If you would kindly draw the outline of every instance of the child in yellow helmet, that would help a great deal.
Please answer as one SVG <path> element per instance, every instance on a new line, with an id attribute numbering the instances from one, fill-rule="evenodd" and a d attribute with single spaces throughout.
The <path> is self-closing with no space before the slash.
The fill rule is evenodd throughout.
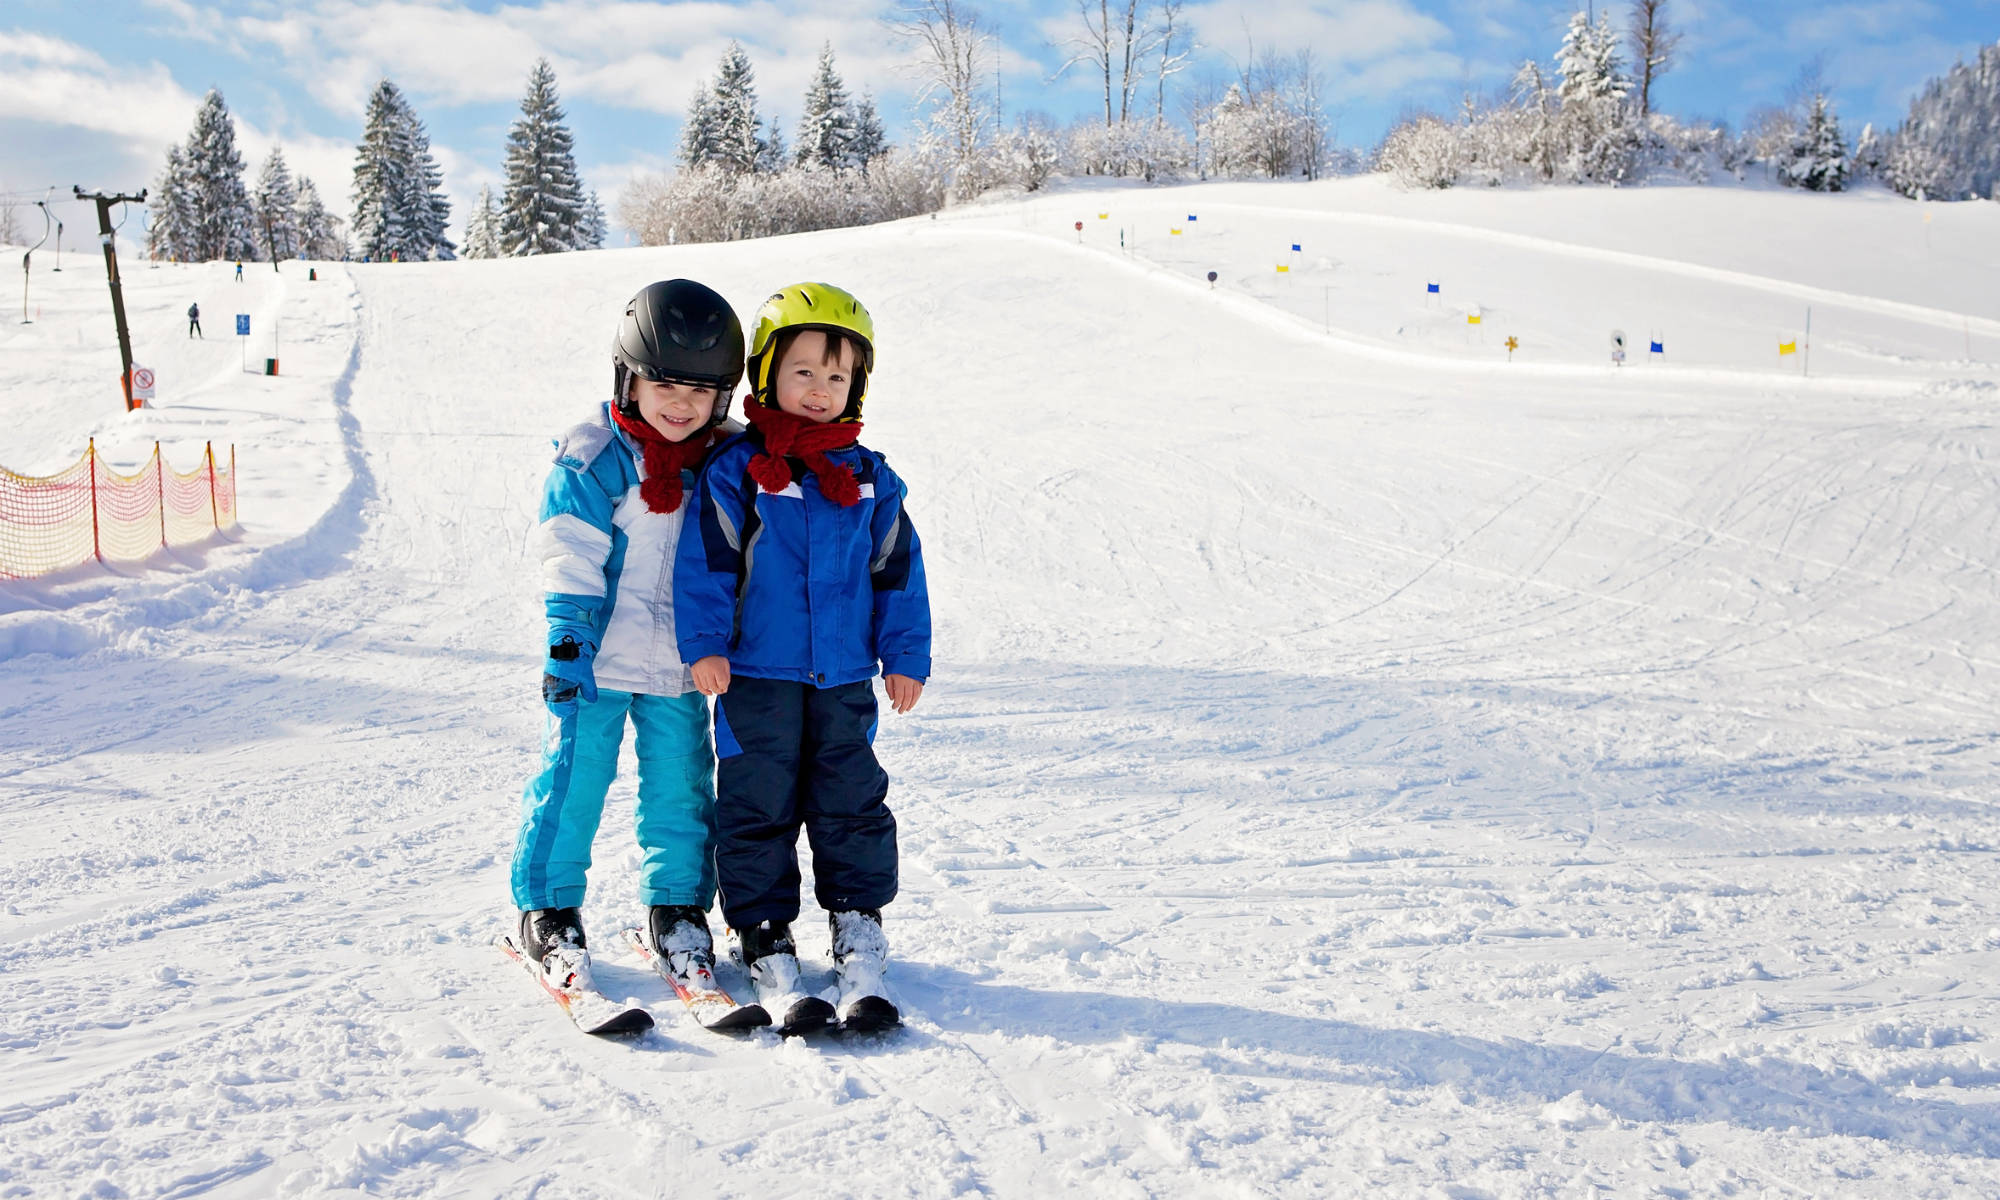
<path id="1" fill-rule="evenodd" d="M 782 1028 L 802 1031 L 837 1019 L 850 1028 L 882 1028 L 900 1020 L 883 984 L 887 950 L 879 912 L 897 893 L 895 820 L 886 803 L 888 780 L 871 748 L 878 716 L 872 679 L 880 670 L 891 706 L 900 714 L 917 704 L 930 670 L 930 616 L 921 547 L 905 508 L 906 488 L 880 454 L 858 444 L 867 383 L 875 364 L 874 322 L 859 301 L 838 287 L 807 282 L 774 293 L 759 312 L 752 335 L 747 432 L 717 448 L 700 475 L 674 570 L 678 647 L 699 691 L 716 697 L 718 876 L 722 907 L 765 1008 Z M 828 914 L 841 994 L 837 1010 L 802 991 L 790 925 L 801 909 L 796 837 L 803 827 L 813 850 L 816 898 Z"/>

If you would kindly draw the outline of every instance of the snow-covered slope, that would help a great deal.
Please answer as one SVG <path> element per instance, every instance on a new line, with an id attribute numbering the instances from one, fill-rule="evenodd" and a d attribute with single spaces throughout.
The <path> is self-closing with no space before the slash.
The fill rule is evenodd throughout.
<path id="1" fill-rule="evenodd" d="M 0 339 L 0 463 L 43 467 L 72 457 L 86 433 L 237 441 L 246 536 L 148 574 L 7 587 L 0 626 L 71 630 L 0 663 L 0 812 L 5 814 L 0 1195 L 743 1195 L 1971 1195 L 2000 1189 L 2000 920 L 1993 897 L 2000 607 L 1994 311 L 1975 286 L 2000 252 L 1991 206 L 1938 206 L 1964 250 L 1947 263 L 1873 252 L 1819 265 L 1828 231 L 1902 237 L 1914 206 L 1747 191 L 1660 191 L 1653 239 L 1623 239 L 1637 192 L 1405 197 L 1346 183 L 1064 194 L 885 227 L 749 243 L 488 263 L 355 267 L 259 284 L 274 316 L 318 330 L 283 382 L 236 374 L 233 338 L 185 348 L 173 374 L 212 385 L 135 416 L 57 411 L 45 396 L 96 377 L 46 343 Z M 521 552 L 552 433 L 608 386 L 604 344 L 626 295 L 675 273 L 712 282 L 748 313 L 778 283 L 825 277 L 864 297 L 881 330 L 867 435 L 910 481 L 934 585 L 940 665 L 920 709 L 882 728 L 904 852 L 904 894 L 886 915 L 909 1029 L 894 1039 L 811 1045 L 728 1041 L 693 1027 L 612 935 L 636 915 L 629 779 L 613 792 L 586 911 L 606 989 L 656 1005 L 663 1028 L 635 1045 L 587 1043 L 495 953 L 519 786 L 537 753 L 537 596 Z M 1413 325 L 1425 273 L 1479 281 L 1540 354 L 1505 355 Z M 1836 317 L 1808 380 L 1728 331 L 1811 291 Z M 1637 299 L 1692 345 L 1614 373 L 1600 346 Z M 127 297 L 165 328 L 192 289 L 238 286 L 205 266 L 130 273 Z M 1316 232 L 1287 294 L 1263 244 L 1305 221 Z M 1141 224 L 1184 207 L 1200 214 L 1201 243 Z M 801 944 L 824 971 L 824 939 L 808 908 Z"/>

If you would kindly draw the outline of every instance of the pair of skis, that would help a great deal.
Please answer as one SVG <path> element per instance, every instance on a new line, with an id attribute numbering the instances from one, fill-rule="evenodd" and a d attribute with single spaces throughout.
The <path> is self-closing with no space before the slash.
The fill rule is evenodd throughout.
<path id="1" fill-rule="evenodd" d="M 795 988 L 778 995 L 761 995 L 759 1003 L 739 1004 L 719 985 L 709 970 L 702 967 L 683 977 L 649 946 L 639 929 L 624 930 L 624 941 L 674 988 L 677 997 L 701 1026 L 720 1032 L 743 1032 L 774 1025 L 767 1003 L 784 1014 L 774 1029 L 783 1036 L 802 1036 L 837 1028 L 855 1032 L 879 1031 L 901 1023 L 896 1007 L 881 996 L 870 996 L 850 1004 L 845 1022 L 834 1006 L 819 996 L 800 994 Z M 646 1008 L 614 1001 L 596 989 L 590 979 L 571 976 L 558 981 L 525 954 L 511 934 L 495 939 L 502 952 L 524 968 L 584 1033 L 602 1036 L 644 1033 L 656 1023 Z"/>

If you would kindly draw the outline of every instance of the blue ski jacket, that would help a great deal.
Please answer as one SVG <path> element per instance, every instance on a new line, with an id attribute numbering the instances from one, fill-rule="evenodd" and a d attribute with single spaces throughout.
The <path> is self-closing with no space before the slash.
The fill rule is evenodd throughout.
<path id="1" fill-rule="evenodd" d="M 767 492 L 748 475 L 748 462 L 764 448 L 753 431 L 724 442 L 707 460 L 693 494 L 687 530 L 678 547 L 674 586 L 680 657 L 690 665 L 711 654 L 727 656 L 734 674 L 832 687 L 873 677 L 878 671 L 927 680 L 931 664 L 930 611 L 920 542 L 905 510 L 906 487 L 879 454 L 858 445 L 829 451 L 829 457 L 854 469 L 862 493 L 859 503 L 844 509 L 821 494 L 816 476 L 793 461 L 793 482 L 781 492 Z"/>
<path id="2" fill-rule="evenodd" d="M 562 437 L 544 488 L 539 525 L 530 538 L 530 554 L 541 566 L 550 645 L 567 635 L 595 651 L 592 667 L 598 687 L 640 694 L 671 696 L 693 691 L 692 677 L 678 654 L 671 578 L 688 503 L 671 513 L 651 513 L 639 492 L 644 478 L 643 455 L 611 421 L 608 402 Z M 691 490 L 694 473 L 683 471 L 683 484 Z"/>

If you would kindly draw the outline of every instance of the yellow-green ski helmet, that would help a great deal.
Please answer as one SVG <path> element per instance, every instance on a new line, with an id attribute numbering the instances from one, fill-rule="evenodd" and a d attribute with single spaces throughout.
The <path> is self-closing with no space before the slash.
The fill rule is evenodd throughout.
<path id="1" fill-rule="evenodd" d="M 857 298 L 840 288 L 823 283 L 807 282 L 788 286 L 771 295 L 758 311 L 754 324 L 747 370 L 755 399 L 770 407 L 775 407 L 773 344 L 780 333 L 813 329 L 846 335 L 859 343 L 861 357 L 851 388 L 847 405 L 835 422 L 859 422 L 869 376 L 873 370 L 874 328 L 871 316 Z"/>

